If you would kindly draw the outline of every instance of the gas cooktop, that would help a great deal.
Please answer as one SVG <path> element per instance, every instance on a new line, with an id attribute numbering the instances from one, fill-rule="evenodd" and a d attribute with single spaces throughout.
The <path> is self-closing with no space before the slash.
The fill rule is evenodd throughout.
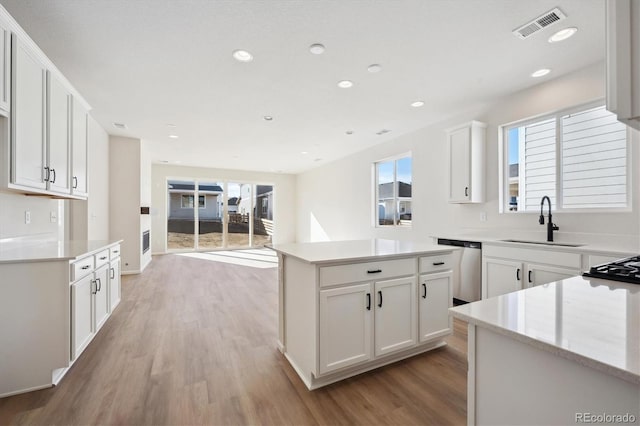
<path id="1" fill-rule="evenodd" d="M 631 283 L 640 284 L 640 256 L 635 256 L 621 259 L 612 262 L 598 265 L 591 267 L 589 271 L 582 274 L 585 276 L 620 281 Z"/>

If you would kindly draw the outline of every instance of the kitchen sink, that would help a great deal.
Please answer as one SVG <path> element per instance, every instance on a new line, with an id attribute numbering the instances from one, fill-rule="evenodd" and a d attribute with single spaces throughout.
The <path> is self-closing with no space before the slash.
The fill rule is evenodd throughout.
<path id="1" fill-rule="evenodd" d="M 537 241 L 525 240 L 509 239 L 505 239 L 507 240 L 502 240 L 500 241 L 506 242 L 517 243 L 530 244 L 545 245 L 549 245 L 567 247 L 580 247 L 584 245 L 585 244 L 565 243 L 555 242 Z"/>

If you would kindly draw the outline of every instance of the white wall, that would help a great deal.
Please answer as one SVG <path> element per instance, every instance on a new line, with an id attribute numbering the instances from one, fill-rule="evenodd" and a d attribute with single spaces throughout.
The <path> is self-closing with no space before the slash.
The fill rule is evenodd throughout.
<path id="1" fill-rule="evenodd" d="M 152 203 L 152 177 L 151 154 L 151 147 L 152 143 L 149 141 L 142 140 L 140 147 L 141 148 L 140 155 L 140 192 L 139 207 L 149 207 Z M 151 230 L 151 219 L 150 215 L 144 215 L 140 214 L 139 218 L 140 222 L 140 229 L 139 233 L 141 240 L 143 231 Z M 152 250 L 150 249 L 141 255 L 141 269 L 144 269 L 152 259 Z M 150 232 L 150 237 L 151 239 L 155 238 L 154 232 Z M 140 246 L 142 249 L 142 239 L 140 242 Z"/>
<path id="2" fill-rule="evenodd" d="M 0 192 L 0 240 L 8 238 L 29 237 L 46 240 L 59 240 L 64 238 L 64 202 L 60 200 L 55 200 L 44 197 L 26 195 L 8 192 Z M 50 212 L 56 212 L 59 222 L 55 223 L 50 222 Z M 30 211 L 31 219 L 30 224 L 25 224 L 25 211 Z"/>
<path id="3" fill-rule="evenodd" d="M 161 164 L 152 164 L 152 212 L 151 219 L 152 249 L 153 253 L 164 253 L 166 248 L 167 224 L 167 180 L 171 178 L 182 178 L 187 179 L 191 178 L 204 179 L 211 181 L 228 181 L 233 182 L 262 184 L 275 186 L 274 236 L 273 243 L 291 242 L 295 240 L 296 227 L 295 223 L 296 219 L 295 211 L 296 201 L 296 180 L 294 175 L 245 171 L 191 167 Z"/>
<path id="4" fill-rule="evenodd" d="M 498 125 L 583 103 L 604 97 L 604 64 L 596 64 L 572 74 L 539 85 L 496 101 L 481 110 L 463 114 L 446 121 L 397 138 L 359 153 L 299 175 L 297 183 L 297 241 L 337 240 L 367 238 L 390 238 L 422 240 L 434 235 L 448 235 L 479 230 L 504 233 L 525 231 L 542 234 L 545 228 L 538 224 L 537 215 L 530 213 L 498 214 L 499 202 Z M 487 123 L 486 202 L 478 205 L 460 205 L 447 203 L 447 144 L 444 129 L 473 119 Z M 413 228 L 406 229 L 374 228 L 373 223 L 373 191 L 372 162 L 409 151 L 413 154 Z M 640 222 L 637 211 L 639 190 L 634 186 L 633 213 L 554 213 L 554 220 L 560 227 L 559 238 L 585 237 L 585 234 L 610 235 L 622 238 L 630 235 L 635 248 L 639 246 Z M 637 170 L 640 165 L 637 141 L 633 141 L 633 182 L 637 182 Z M 480 222 L 480 212 L 487 212 L 487 222 Z"/>
<path id="5" fill-rule="evenodd" d="M 140 180 L 141 144 L 139 139 L 110 136 L 109 141 L 109 177 L 110 181 L 109 190 L 110 195 L 109 212 L 110 239 L 122 239 L 121 250 L 122 272 L 137 272 L 141 270 L 140 196 L 141 190 Z"/>
<path id="6" fill-rule="evenodd" d="M 88 189 L 89 195 L 88 200 L 77 200 L 69 201 L 70 223 L 70 239 L 77 240 L 109 240 L 109 136 L 103 128 L 89 114 L 88 125 Z"/>

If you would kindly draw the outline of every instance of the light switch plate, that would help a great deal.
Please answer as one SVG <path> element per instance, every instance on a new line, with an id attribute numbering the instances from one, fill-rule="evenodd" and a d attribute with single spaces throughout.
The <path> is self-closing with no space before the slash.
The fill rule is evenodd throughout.
<path id="1" fill-rule="evenodd" d="M 25 215 L 24 220 L 25 220 L 25 224 L 30 224 L 31 220 L 31 214 L 29 210 L 25 211 Z"/>
<path id="2" fill-rule="evenodd" d="M 53 211 L 51 211 L 50 214 L 50 222 L 52 223 L 56 223 L 57 221 L 57 212 Z"/>

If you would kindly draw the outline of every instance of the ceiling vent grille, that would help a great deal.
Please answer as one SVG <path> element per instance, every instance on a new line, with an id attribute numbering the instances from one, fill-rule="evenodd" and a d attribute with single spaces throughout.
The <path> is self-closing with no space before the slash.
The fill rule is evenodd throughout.
<path id="1" fill-rule="evenodd" d="M 558 8 L 554 8 L 554 9 L 542 15 L 530 22 L 523 25 L 517 29 L 513 30 L 513 34 L 520 39 L 525 39 L 537 32 L 549 26 L 562 20 L 566 19 L 566 15 Z"/>

